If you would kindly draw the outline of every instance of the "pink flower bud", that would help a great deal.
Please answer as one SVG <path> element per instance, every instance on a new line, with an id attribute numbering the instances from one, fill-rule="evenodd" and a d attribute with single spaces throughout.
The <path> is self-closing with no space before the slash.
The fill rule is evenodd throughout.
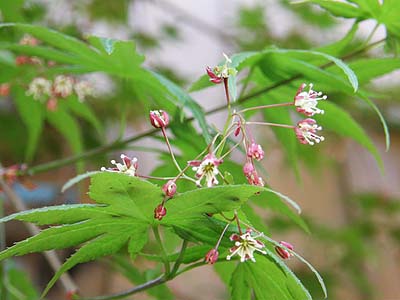
<path id="1" fill-rule="evenodd" d="M 275 250 L 279 256 L 283 259 L 288 259 L 294 256 L 293 255 L 293 254 L 287 250 L 281 247 L 277 246 L 276 245 Z M 294 250 L 294 249 L 293 245 L 287 242 L 283 241 L 281 241 L 280 244 L 281 245 L 285 247 L 290 250 Z"/>
<path id="2" fill-rule="evenodd" d="M 169 117 L 167 113 L 165 111 L 161 110 L 153 110 L 155 111 L 150 111 L 149 117 L 150 115 L 150 121 L 154 128 L 164 128 L 168 126 L 169 122 Z"/>
<path id="3" fill-rule="evenodd" d="M 231 240 L 229 241 L 239 241 L 240 240 L 240 236 L 237 234 L 232 234 L 229 239 Z"/>
<path id="4" fill-rule="evenodd" d="M 246 162 L 244 166 L 243 167 L 243 171 L 245 176 L 247 177 L 251 175 L 255 170 L 255 169 L 253 165 L 251 162 Z"/>
<path id="5" fill-rule="evenodd" d="M 163 204 L 160 204 L 155 208 L 154 213 L 154 218 L 159 220 L 163 220 L 162 219 L 167 213 L 167 211 Z"/>
<path id="6" fill-rule="evenodd" d="M 4 84 L 0 84 L 0 96 L 8 96 L 10 92 L 10 84 L 8 83 L 2 83 Z"/>
<path id="7" fill-rule="evenodd" d="M 53 97 L 52 97 L 47 101 L 46 106 L 47 110 L 50 111 L 56 111 L 58 106 L 58 102 L 57 98 Z"/>
<path id="8" fill-rule="evenodd" d="M 210 78 L 210 81 L 216 84 L 218 84 L 222 82 L 223 81 L 222 77 L 216 75 L 214 71 L 209 67 L 207 67 L 206 70 L 207 73 Z"/>
<path id="9" fill-rule="evenodd" d="M 264 157 L 264 152 L 261 146 L 262 145 L 257 144 L 253 142 L 252 142 L 250 146 L 248 147 L 247 152 L 247 156 L 251 158 L 255 159 L 258 161 L 262 160 Z"/>
<path id="10" fill-rule="evenodd" d="M 243 170 L 244 174 L 246 177 L 249 183 L 249 184 L 259 186 L 264 186 L 265 184 L 262 178 L 258 176 L 258 174 L 256 170 L 251 162 L 248 162 L 244 165 Z"/>
<path id="11" fill-rule="evenodd" d="M 166 196 L 171 197 L 173 197 L 175 195 L 177 188 L 176 184 L 173 180 L 169 180 L 163 187 L 162 189 Z"/>
<path id="12" fill-rule="evenodd" d="M 237 123 L 237 128 L 235 130 L 234 135 L 235 137 L 238 136 L 241 130 L 241 123 L 239 120 Z"/>
<path id="13" fill-rule="evenodd" d="M 205 262 L 209 264 L 214 264 L 218 259 L 219 254 L 217 250 L 217 249 L 214 248 L 212 249 L 206 254 L 205 258 Z"/>
<path id="14" fill-rule="evenodd" d="M 16 65 L 18 66 L 28 64 L 30 63 L 30 58 L 27 56 L 17 56 L 15 60 Z"/>

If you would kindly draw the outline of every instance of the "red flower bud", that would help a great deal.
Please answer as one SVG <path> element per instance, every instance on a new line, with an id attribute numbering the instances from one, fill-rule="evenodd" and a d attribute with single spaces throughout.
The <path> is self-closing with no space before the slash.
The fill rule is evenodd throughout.
<path id="1" fill-rule="evenodd" d="M 27 64 L 31 63 L 30 62 L 30 57 L 26 56 L 17 56 L 15 60 L 15 62 L 17 66 Z"/>
<path id="2" fill-rule="evenodd" d="M 57 98 L 53 97 L 51 97 L 48 101 L 46 105 L 47 110 L 50 111 L 56 111 L 58 106 L 58 102 Z"/>
<path id="3" fill-rule="evenodd" d="M 206 70 L 207 73 L 210 78 L 210 81 L 216 84 L 218 84 L 222 82 L 223 81 L 222 77 L 216 75 L 213 70 L 209 67 L 207 67 Z"/>
<path id="4" fill-rule="evenodd" d="M 162 189 L 166 196 L 171 197 L 173 197 L 176 192 L 177 188 L 177 187 L 174 181 L 173 180 L 169 180 L 163 187 Z"/>
<path id="5" fill-rule="evenodd" d="M 4 96 L 4 97 L 9 95 L 10 91 L 10 84 L 8 83 L 2 83 L 4 84 L 0 84 L 0 96 Z"/>
<path id="6" fill-rule="evenodd" d="M 75 291 L 71 290 L 73 291 L 68 291 L 66 294 L 66 298 L 67 300 L 71 300 L 75 299 L 75 295 L 76 297 L 77 295 L 76 291 Z"/>
<path id="7" fill-rule="evenodd" d="M 277 246 L 276 245 L 275 250 L 279 256 L 283 259 L 288 259 L 294 256 L 293 255 L 293 254 L 287 250 L 281 247 Z M 281 241 L 280 244 L 290 250 L 292 250 L 294 249 L 293 245 L 287 242 L 283 241 Z"/>
<path id="8" fill-rule="evenodd" d="M 160 204 L 155 208 L 154 213 L 154 218 L 159 220 L 163 220 L 161 219 L 166 215 L 167 211 L 163 204 Z"/>
<path id="9" fill-rule="evenodd" d="M 214 248 L 212 249 L 206 254 L 205 258 L 205 262 L 209 264 L 214 264 L 218 259 L 219 254 L 217 250 L 217 249 Z"/>
<path id="10" fill-rule="evenodd" d="M 169 117 L 168 115 L 165 111 L 161 110 L 153 110 L 155 111 L 150 111 L 149 117 L 150 115 L 150 121 L 154 128 L 165 128 L 169 123 Z"/>

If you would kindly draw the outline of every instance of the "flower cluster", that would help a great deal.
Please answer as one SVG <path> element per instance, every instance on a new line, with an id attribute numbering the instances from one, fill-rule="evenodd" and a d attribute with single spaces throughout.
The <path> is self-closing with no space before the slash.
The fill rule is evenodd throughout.
<path id="1" fill-rule="evenodd" d="M 317 125 L 316 121 L 313 119 L 308 118 L 306 119 L 298 122 L 296 128 L 295 126 L 295 131 L 297 139 L 301 142 L 299 143 L 305 144 L 314 145 L 314 143 L 318 143 L 322 141 L 324 141 L 324 137 L 316 134 L 317 132 L 318 131 L 322 129 L 322 127 Z"/>
<path id="2" fill-rule="evenodd" d="M 170 123 L 170 116 L 164 110 L 152 110 L 149 114 L 150 125 L 161 131 L 173 163 L 177 170 L 177 174 L 172 177 L 158 177 L 138 175 L 137 170 L 138 166 L 136 158 L 131 158 L 125 155 L 121 155 L 122 163 L 111 161 L 114 167 L 106 169 L 102 167 L 103 171 L 124 173 L 130 176 L 137 176 L 165 181 L 160 190 L 163 196 L 161 201 L 154 209 L 154 219 L 161 221 L 167 214 L 166 204 L 177 196 L 178 188 L 178 181 L 182 179 L 188 180 L 197 186 L 211 188 L 220 183 L 220 178 L 225 183 L 229 182 L 221 173 L 219 168 L 227 156 L 235 149 L 242 146 L 245 153 L 245 158 L 242 169 L 247 182 L 251 185 L 263 187 L 265 184 L 263 178 L 257 173 L 256 164 L 265 158 L 265 150 L 254 138 L 248 126 L 257 125 L 276 126 L 293 130 L 300 143 L 312 145 L 325 139 L 317 133 L 321 128 L 311 116 L 325 112 L 317 107 L 318 102 L 328 98 L 321 93 L 313 90 L 313 85 L 309 83 L 309 89 L 305 90 L 307 84 L 302 84 L 294 96 L 294 101 L 288 102 L 247 108 L 240 111 L 232 111 L 230 108 L 229 93 L 226 80 L 237 71 L 232 68 L 232 60 L 225 55 L 225 64 L 213 68 L 207 67 L 206 71 L 212 82 L 217 84 L 223 82 L 225 89 L 229 113 L 223 133 L 218 132 L 204 150 L 195 158 L 182 167 L 176 159 L 168 138 L 167 129 Z M 243 234 L 241 226 L 241 222 L 235 210 L 233 219 L 220 215 L 228 221 L 215 246 L 206 253 L 204 261 L 209 264 L 215 264 L 219 258 L 218 248 L 226 231 L 233 221 L 237 222 L 237 233 L 230 235 L 230 241 L 234 243 L 225 259 L 230 260 L 237 255 L 241 262 L 251 261 L 256 262 L 255 253 L 267 254 L 265 246 L 258 238 L 266 236 L 252 228 L 248 228 Z M 278 106 L 294 106 L 299 113 L 305 114 L 308 118 L 300 121 L 295 125 L 246 121 L 244 112 L 251 110 L 257 110 L 276 107 Z M 56 87 L 42 79 L 36 82 L 36 89 L 28 91 L 35 97 L 37 93 L 41 94 L 50 93 L 63 97 L 71 93 L 74 83 L 67 78 L 59 78 L 54 81 L 58 86 Z M 287 259 L 293 256 L 293 246 L 289 243 L 282 241 L 275 248 L 277 254 L 283 259 Z M 240 140 L 233 146 L 227 147 L 227 140 Z M 191 177 L 186 174 L 189 168 L 195 172 Z M 211 218 L 211 214 L 205 214 Z"/>
<path id="3" fill-rule="evenodd" d="M 297 111 L 304 114 L 309 117 L 310 117 L 316 114 L 323 114 L 324 110 L 317 108 L 318 101 L 325 100 L 327 99 L 327 96 L 322 94 L 322 92 L 317 92 L 313 90 L 313 84 L 309 83 L 309 90 L 307 91 L 304 90 L 307 85 L 304 82 L 299 88 L 294 98 L 294 104 Z M 298 122 L 296 127 L 294 128 L 296 136 L 300 143 L 305 144 L 313 145 L 322 141 L 324 141 L 324 137 L 316 134 L 316 132 L 322 129 L 322 127 L 317 125 L 316 120 L 308 118 Z"/>
<path id="4" fill-rule="evenodd" d="M 94 95 L 94 90 L 92 86 L 89 82 L 83 80 L 81 81 L 74 78 L 70 76 L 62 75 L 57 75 L 53 81 L 42 77 L 37 77 L 33 79 L 29 85 L 26 95 L 32 96 L 35 100 L 47 103 L 47 108 L 50 110 L 55 110 L 57 107 L 57 103 L 59 99 L 65 99 L 74 94 L 75 93 L 78 98 L 82 103 L 87 97 Z"/>
<path id="5" fill-rule="evenodd" d="M 15 62 L 17 66 L 26 65 L 39 65 L 43 64 L 42 60 L 37 57 L 33 56 L 20 55 L 16 57 Z M 36 46 L 39 44 L 39 40 L 27 34 L 22 37 L 22 38 L 19 43 L 20 45 L 25 46 Z"/>

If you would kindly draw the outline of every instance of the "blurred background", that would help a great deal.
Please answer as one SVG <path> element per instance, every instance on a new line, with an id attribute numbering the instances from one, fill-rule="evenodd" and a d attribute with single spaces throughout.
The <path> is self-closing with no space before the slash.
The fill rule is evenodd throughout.
<path id="1" fill-rule="evenodd" d="M 264 214 L 265 221 L 275 239 L 288 241 L 320 271 L 326 282 L 330 299 L 363 300 L 367 299 L 398 300 L 400 293 L 400 108 L 399 102 L 400 71 L 396 71 L 372 81 L 367 87 L 378 99 L 377 104 L 387 120 L 391 131 L 391 150 L 385 152 L 385 139 L 378 118 L 360 101 L 348 101 L 344 95 L 329 95 L 329 99 L 341 104 L 358 120 L 371 137 L 382 157 L 385 169 L 381 171 L 371 154 L 353 141 L 347 140 L 326 132 L 326 142 L 307 152 L 307 162 L 301 162 L 299 176 L 290 168 L 281 148 L 271 132 L 262 129 L 256 133 L 258 142 L 263 145 L 266 152 L 264 164 L 267 173 L 266 180 L 272 187 L 296 200 L 303 207 L 303 216 L 310 228 L 311 233 L 307 234 L 287 220 L 273 214 Z M 243 51 L 259 50 L 271 45 L 287 48 L 301 49 L 326 45 L 343 37 L 353 25 L 354 20 L 335 18 L 316 6 L 301 4 L 290 4 L 288 0 L 252 1 L 248 0 L 190 1 L 166 0 L 56 0 L 0 0 L 1 17 L 3 22 L 17 21 L 45 25 L 81 38 L 91 35 L 120 39 L 133 39 L 141 53 L 146 55 L 146 64 L 186 88 L 205 72 L 205 66 L 213 66 L 222 60 L 222 53 L 231 54 Z M 84 147 L 89 149 L 114 140 L 120 135 L 129 136 L 148 128 L 146 117 L 150 104 L 142 101 L 133 88 L 121 80 L 114 80 L 103 74 L 91 74 L 85 78 L 94 84 L 96 95 L 89 102 L 105 131 L 104 137 L 96 134 L 89 121 L 81 121 Z M 56 171 L 35 175 L 34 180 L 39 188 L 30 192 L 18 184 L 14 187 L 29 207 L 77 202 L 87 196 L 79 190 L 71 190 L 64 194 L 59 193 L 61 185 L 76 173 L 73 167 L 66 167 Z M 167 284 L 177 299 L 229 299 L 228 293 L 221 280 L 212 268 L 205 266 Z M 6 166 L 23 161 L 26 133 L 8 97 L 0 97 L 0 160 Z M 122 290 L 133 285 L 105 261 L 77 266 L 71 273 L 85 295 L 97 295 Z M 23 276 L 18 269 L 29 270 L 27 281 L 31 280 L 40 291 L 52 276 L 52 271 L 40 253 L 12 260 L 9 267 L 15 268 L 16 276 Z M 33 165 L 71 154 L 70 150 L 53 128 L 45 125 Z M 143 150 L 160 147 L 152 138 L 131 144 L 126 154 L 140 157 L 141 164 L 150 171 L 159 164 L 157 152 L 149 153 Z M 206 111 L 224 104 L 223 89 L 215 87 L 191 94 Z M 6 238 L 7 246 L 26 237 L 28 233 L 20 223 L 6 224 Z M 313 295 L 321 296 L 317 284 L 307 269 L 294 261 L 289 263 L 311 289 Z M 354 42 L 354 47 L 368 36 L 377 24 L 373 20 L 361 23 Z M 85 167 L 92 170 L 108 164 L 108 158 L 100 155 Z M 220 112 L 207 117 L 216 127 L 221 127 L 224 120 Z M 57 287 L 49 294 L 48 299 L 63 299 L 61 288 Z M 385 37 L 384 27 L 377 27 L 372 41 Z M 386 56 L 385 48 L 379 47 L 365 55 Z M 4 199 L 5 215 L 13 212 L 9 203 Z M 120 122 L 126 123 L 126 129 L 120 133 Z M 150 299 L 144 293 L 133 299 Z M 70 254 L 62 252 L 64 258 Z"/>

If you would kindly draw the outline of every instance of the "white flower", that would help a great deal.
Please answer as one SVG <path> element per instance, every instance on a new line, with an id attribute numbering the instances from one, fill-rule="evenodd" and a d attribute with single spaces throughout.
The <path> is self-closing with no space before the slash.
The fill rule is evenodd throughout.
<path id="1" fill-rule="evenodd" d="M 322 92 L 317 92 L 312 90 L 313 84 L 309 83 L 309 92 L 303 90 L 307 86 L 304 82 L 298 90 L 295 96 L 294 100 L 294 104 L 298 112 L 303 113 L 308 116 L 312 116 L 315 114 L 322 114 L 325 112 L 317 107 L 318 101 L 327 99 L 327 95 L 322 95 Z"/>
<path id="2" fill-rule="evenodd" d="M 54 80 L 53 90 L 55 94 L 55 95 L 60 97 L 65 98 L 71 95 L 73 91 L 74 84 L 74 80 L 70 77 L 69 76 L 59 75 Z"/>
<path id="3" fill-rule="evenodd" d="M 90 82 L 86 81 L 79 81 L 74 85 L 74 89 L 77 95 L 79 100 L 82 102 L 89 96 L 94 96 L 94 90 L 93 86 Z"/>
<path id="4" fill-rule="evenodd" d="M 123 154 L 121 154 L 121 158 L 124 164 L 118 163 L 115 160 L 111 160 L 111 164 L 115 165 L 115 167 L 111 168 L 107 168 L 103 167 L 102 166 L 101 171 L 124 173 L 130 176 L 136 176 L 136 172 L 138 167 L 137 158 L 131 158 Z"/>
<path id="5" fill-rule="evenodd" d="M 190 160 L 189 165 L 193 166 L 192 170 L 196 171 L 196 177 L 199 179 L 195 182 L 199 186 L 201 186 L 201 181 L 204 177 L 208 188 L 209 187 L 213 187 L 211 186 L 216 185 L 219 183 L 216 177 L 219 173 L 218 166 L 222 163 L 222 159 L 217 159 L 214 155 L 210 153 L 205 156 L 202 161 L 191 161 Z"/>
<path id="6" fill-rule="evenodd" d="M 25 93 L 29 96 L 33 96 L 34 100 L 39 100 L 45 96 L 49 96 L 51 93 L 51 87 L 52 85 L 51 81 L 41 77 L 36 77 L 38 78 L 33 79 L 31 83 L 29 85 L 28 91 Z"/>
<path id="7" fill-rule="evenodd" d="M 252 231 L 248 229 L 245 234 L 239 235 L 235 234 L 231 235 L 230 240 L 235 242 L 235 244 L 230 250 L 231 254 L 226 257 L 227 260 L 230 260 L 232 256 L 236 255 L 240 255 L 240 261 L 243 262 L 249 259 L 254 262 L 256 261 L 254 257 L 254 252 L 257 251 L 265 255 L 266 251 L 262 250 L 266 246 L 261 242 L 255 239 L 263 234 L 260 234 L 253 237 L 250 235 Z"/>
<path id="8" fill-rule="evenodd" d="M 301 121 L 296 124 L 298 125 L 294 128 L 296 135 L 297 139 L 303 144 L 307 144 L 314 145 L 314 142 L 318 143 L 322 141 L 324 141 L 324 137 L 316 134 L 317 131 L 322 129 L 322 127 L 317 125 L 315 120 L 313 119 L 308 118 L 306 119 Z"/>

